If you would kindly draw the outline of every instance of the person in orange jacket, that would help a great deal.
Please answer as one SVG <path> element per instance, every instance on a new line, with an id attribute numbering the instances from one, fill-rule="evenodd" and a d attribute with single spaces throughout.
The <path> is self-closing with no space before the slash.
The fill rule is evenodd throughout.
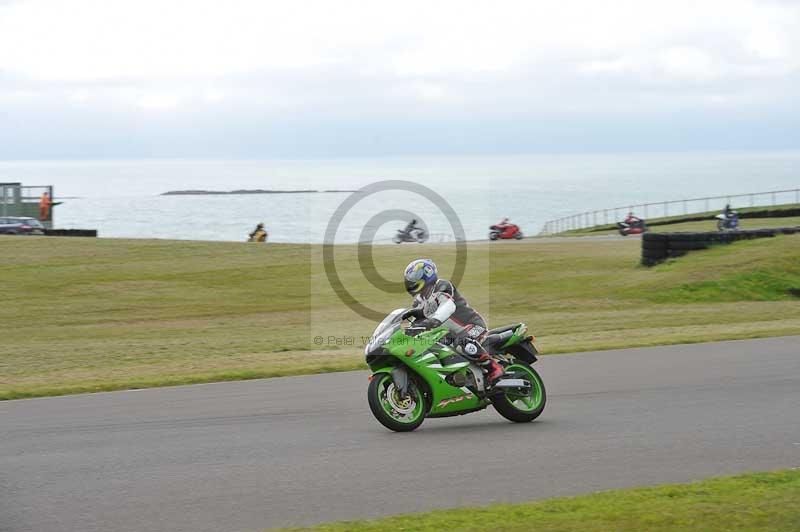
<path id="1" fill-rule="evenodd" d="M 39 205 L 39 217 L 40 221 L 46 221 L 50 219 L 51 210 L 52 206 L 52 200 L 49 195 L 48 192 L 44 192 L 41 197 Z"/>

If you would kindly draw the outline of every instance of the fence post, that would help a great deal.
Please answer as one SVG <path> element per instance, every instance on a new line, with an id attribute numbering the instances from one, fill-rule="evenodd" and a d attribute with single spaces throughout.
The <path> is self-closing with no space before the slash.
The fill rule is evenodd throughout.
<path id="1" fill-rule="evenodd" d="M 664 216 L 667 217 L 669 216 L 668 211 L 668 202 L 664 202 Z"/>
<path id="2" fill-rule="evenodd" d="M 776 203 L 776 193 L 774 192 L 773 191 L 771 195 L 772 197 L 772 205 L 774 206 Z"/>

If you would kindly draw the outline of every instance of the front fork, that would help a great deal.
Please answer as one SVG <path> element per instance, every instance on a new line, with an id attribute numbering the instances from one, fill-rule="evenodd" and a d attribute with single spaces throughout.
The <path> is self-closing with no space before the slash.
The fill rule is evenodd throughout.
<path id="1" fill-rule="evenodd" d="M 409 377 L 407 368 L 404 366 L 397 366 L 390 372 L 396 389 L 399 391 L 401 398 L 405 398 L 407 396 L 409 388 Z"/>

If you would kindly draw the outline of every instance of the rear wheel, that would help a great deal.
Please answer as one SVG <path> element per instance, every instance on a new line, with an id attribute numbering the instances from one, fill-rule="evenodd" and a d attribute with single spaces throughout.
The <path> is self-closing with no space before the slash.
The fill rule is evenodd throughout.
<path id="1" fill-rule="evenodd" d="M 506 374 L 513 374 L 518 378 L 523 378 L 529 381 L 531 385 L 530 392 L 526 394 L 510 390 L 494 398 L 493 405 L 499 414 L 511 421 L 519 423 L 530 422 L 537 418 L 543 412 L 546 402 L 546 391 L 542 380 L 538 373 L 528 364 L 516 363 L 506 367 Z"/>
<path id="2" fill-rule="evenodd" d="M 424 397 L 420 389 L 412 379 L 409 383 L 409 389 L 406 397 L 401 397 L 390 374 L 386 373 L 380 373 L 373 376 L 368 387 L 368 400 L 370 408 L 373 414 L 380 423 L 391 430 L 401 432 L 413 431 L 425 420 L 425 404 Z"/>

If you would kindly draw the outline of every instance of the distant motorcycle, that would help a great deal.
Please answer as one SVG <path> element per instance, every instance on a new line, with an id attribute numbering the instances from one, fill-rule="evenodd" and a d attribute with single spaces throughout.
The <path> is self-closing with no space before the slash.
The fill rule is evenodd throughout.
<path id="1" fill-rule="evenodd" d="M 504 222 L 490 226 L 489 239 L 494 241 L 500 239 L 513 239 L 520 240 L 524 236 L 518 225 Z"/>
<path id="2" fill-rule="evenodd" d="M 263 243 L 267 241 L 268 235 L 267 231 L 265 229 L 263 224 L 258 224 L 255 230 L 249 234 L 247 242 L 259 242 Z"/>
<path id="3" fill-rule="evenodd" d="M 619 232 L 621 236 L 626 236 L 634 234 L 641 234 L 646 232 L 649 230 L 644 220 L 630 221 L 632 222 L 625 221 L 617 223 L 617 227 Z"/>
<path id="4" fill-rule="evenodd" d="M 428 240 L 428 235 L 424 229 L 415 227 L 409 230 L 401 229 L 397 231 L 397 235 L 393 239 L 393 243 L 400 244 L 404 242 L 410 242 L 423 243 Z"/>
<path id="5" fill-rule="evenodd" d="M 723 213 L 716 215 L 717 223 L 717 227 L 719 231 L 734 231 L 738 230 L 739 226 L 739 217 L 737 211 L 729 211 L 727 215 Z"/>

